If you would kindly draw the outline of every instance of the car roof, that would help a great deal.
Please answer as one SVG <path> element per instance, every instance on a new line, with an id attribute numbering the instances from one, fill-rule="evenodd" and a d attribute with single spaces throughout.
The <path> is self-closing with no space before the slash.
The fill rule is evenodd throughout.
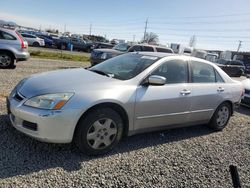
<path id="1" fill-rule="evenodd" d="M 153 56 L 161 58 L 171 56 L 182 56 L 182 55 L 170 53 L 160 52 L 149 52 L 143 51 L 145 52 L 134 52 L 132 53 L 137 53 L 143 55 Z"/>
<path id="2" fill-rule="evenodd" d="M 137 43 L 139 44 L 134 44 L 130 46 L 137 46 L 135 45 L 140 46 L 147 46 L 151 47 L 162 48 L 171 49 L 171 48 L 163 46 L 153 45 L 145 43 L 139 43 L 141 44 Z"/>
<path id="3" fill-rule="evenodd" d="M 37 36 L 32 34 L 26 33 L 21 33 L 21 35 L 24 34 L 30 36 L 32 36 L 37 37 Z"/>

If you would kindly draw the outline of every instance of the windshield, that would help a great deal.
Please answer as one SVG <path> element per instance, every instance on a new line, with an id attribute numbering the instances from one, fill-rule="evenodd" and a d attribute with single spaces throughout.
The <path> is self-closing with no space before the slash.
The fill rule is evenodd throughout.
<path id="1" fill-rule="evenodd" d="M 121 55 L 110 59 L 105 61 L 102 63 L 92 67 L 88 70 L 93 71 L 98 73 L 102 72 L 103 74 L 101 75 L 107 75 L 114 78 L 122 80 L 126 80 L 130 79 L 134 77 L 140 73 L 148 67 L 157 61 L 160 58 L 153 56 L 149 56 L 136 53 L 126 53 L 128 54 Z"/>
<path id="2" fill-rule="evenodd" d="M 129 47 L 129 45 L 125 43 L 121 43 L 116 45 L 112 48 L 119 51 L 127 51 L 127 50 Z"/>

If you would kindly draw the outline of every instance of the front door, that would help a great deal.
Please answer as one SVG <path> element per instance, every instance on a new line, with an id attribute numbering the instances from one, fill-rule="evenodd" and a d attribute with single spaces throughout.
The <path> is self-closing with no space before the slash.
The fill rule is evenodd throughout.
<path id="1" fill-rule="evenodd" d="M 137 89 L 135 111 L 135 130 L 141 129 L 154 128 L 171 125 L 178 124 L 184 124 L 189 120 L 190 101 L 189 99 L 192 94 L 189 87 L 188 80 L 188 67 L 186 61 L 178 60 L 172 60 L 164 63 L 151 73 L 150 75 L 155 75 L 162 76 L 166 78 L 166 85 L 156 86 L 152 85 L 146 86 L 139 85 Z"/>

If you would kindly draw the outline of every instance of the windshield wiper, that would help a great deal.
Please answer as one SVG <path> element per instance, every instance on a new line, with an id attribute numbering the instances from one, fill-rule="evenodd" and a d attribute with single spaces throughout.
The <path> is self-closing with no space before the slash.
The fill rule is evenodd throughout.
<path id="1" fill-rule="evenodd" d="M 110 77 L 111 77 L 110 74 L 104 72 L 99 70 L 89 70 L 91 71 L 105 76 Z"/>

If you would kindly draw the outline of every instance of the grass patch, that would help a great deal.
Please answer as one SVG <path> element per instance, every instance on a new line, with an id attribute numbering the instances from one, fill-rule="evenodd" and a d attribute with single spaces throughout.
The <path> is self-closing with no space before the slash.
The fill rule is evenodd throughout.
<path id="1" fill-rule="evenodd" d="M 86 56 L 82 55 L 72 54 L 68 54 L 61 52 L 63 53 L 59 52 L 49 52 L 37 50 L 38 51 L 30 51 L 31 58 L 32 57 L 36 58 L 49 59 L 59 60 L 74 61 L 81 61 L 85 62 L 90 61 L 90 58 Z"/>

